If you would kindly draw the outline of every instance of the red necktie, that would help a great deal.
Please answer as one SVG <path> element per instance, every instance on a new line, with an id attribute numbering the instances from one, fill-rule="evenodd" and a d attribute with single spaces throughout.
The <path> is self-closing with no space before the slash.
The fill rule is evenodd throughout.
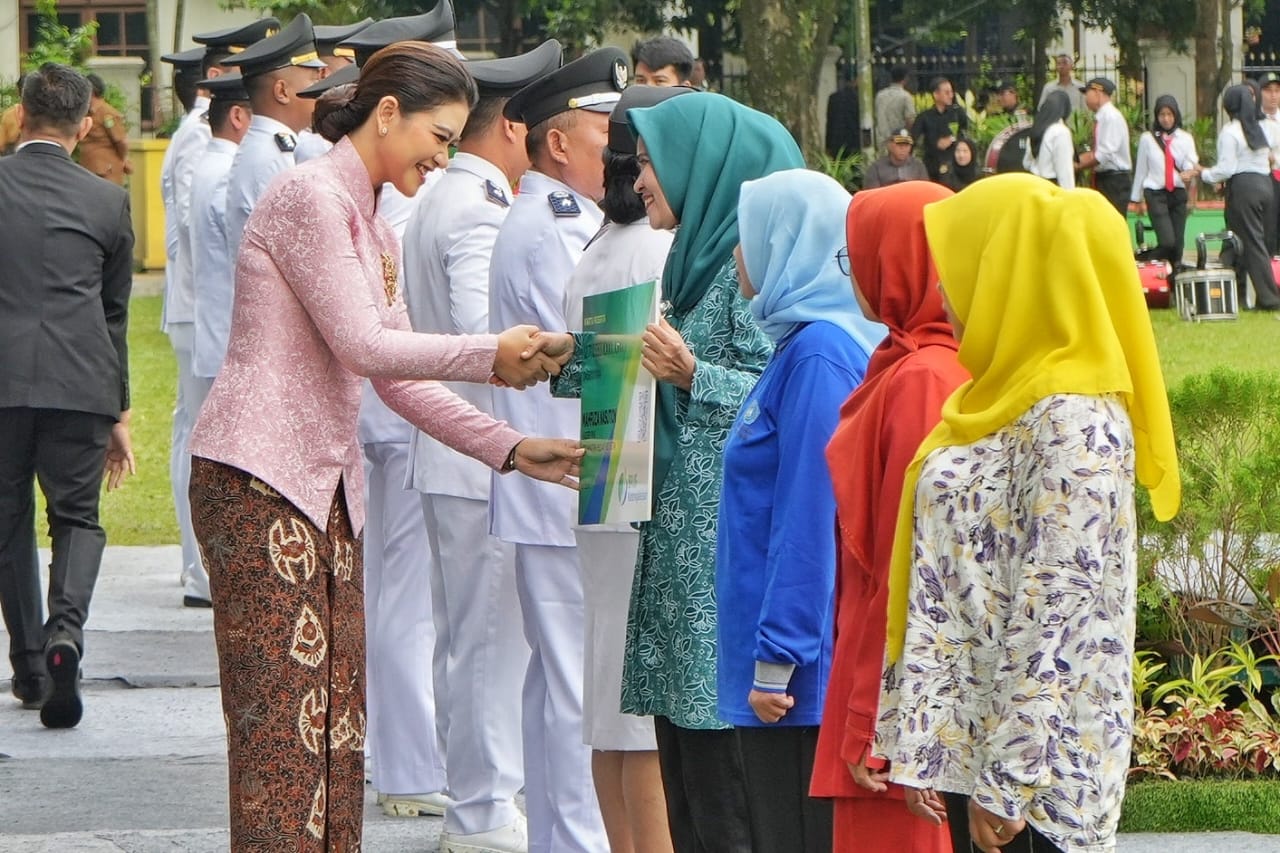
<path id="1" fill-rule="evenodd" d="M 1175 166 L 1172 148 L 1172 136 L 1164 136 L 1165 191 L 1172 192 L 1175 188 Z"/>

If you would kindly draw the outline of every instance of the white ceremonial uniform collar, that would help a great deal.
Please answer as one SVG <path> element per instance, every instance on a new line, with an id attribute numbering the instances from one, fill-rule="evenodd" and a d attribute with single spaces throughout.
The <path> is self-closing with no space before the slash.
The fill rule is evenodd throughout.
<path id="1" fill-rule="evenodd" d="M 212 137 L 206 150 L 209 153 L 229 153 L 233 154 L 239 147 L 236 142 L 224 138 L 216 137 Z"/>
<path id="2" fill-rule="evenodd" d="M 279 133 L 285 133 L 296 138 L 297 134 L 290 127 L 275 119 L 264 115 L 254 114 L 252 117 L 249 129 L 252 132 L 264 133 L 268 135 L 273 135 Z"/>
<path id="3" fill-rule="evenodd" d="M 520 196 L 540 196 L 544 197 L 549 193 L 559 190 L 572 194 L 584 211 L 589 209 L 599 212 L 599 205 L 595 200 L 578 192 L 568 185 L 534 169 L 530 169 L 524 173 L 520 181 Z"/>
<path id="4" fill-rule="evenodd" d="M 477 155 L 465 152 L 457 152 L 451 160 L 447 171 L 462 171 L 490 181 L 505 190 L 509 196 L 513 195 L 509 180 L 502 170 L 490 161 Z"/>

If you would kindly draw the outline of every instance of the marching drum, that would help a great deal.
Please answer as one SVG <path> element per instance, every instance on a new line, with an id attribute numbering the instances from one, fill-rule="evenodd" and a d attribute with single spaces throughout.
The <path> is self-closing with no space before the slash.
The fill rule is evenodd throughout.
<path id="1" fill-rule="evenodd" d="M 1230 231 L 1212 234 L 1199 234 L 1196 239 L 1197 257 L 1197 266 L 1195 270 L 1179 272 L 1175 280 L 1177 308 L 1182 319 L 1195 321 L 1210 320 L 1238 320 L 1238 302 L 1237 277 L 1232 267 L 1209 266 L 1207 242 L 1220 241 L 1224 249 L 1230 246 L 1237 255 L 1240 251 L 1239 239 Z"/>
<path id="2" fill-rule="evenodd" d="M 1026 171 L 1022 161 L 1030 143 L 1030 133 L 1032 125 L 1028 122 L 1018 122 L 1007 127 L 996 134 L 987 150 L 983 172 L 988 174 Z"/>
<path id="3" fill-rule="evenodd" d="M 1236 320 L 1238 316 L 1238 305 L 1236 276 L 1232 269 L 1217 269 L 1195 270 L 1180 272 L 1175 279 L 1179 312 L 1182 319 L 1195 321 L 1210 320 Z"/>

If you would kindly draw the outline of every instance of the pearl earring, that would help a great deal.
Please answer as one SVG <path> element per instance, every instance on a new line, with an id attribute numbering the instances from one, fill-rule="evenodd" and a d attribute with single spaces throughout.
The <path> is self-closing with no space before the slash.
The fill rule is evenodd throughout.
<path id="1" fill-rule="evenodd" d="M 381 128 L 380 126 L 380 135 L 385 137 L 386 136 L 388 132 L 388 128 L 386 126 L 382 126 Z"/>

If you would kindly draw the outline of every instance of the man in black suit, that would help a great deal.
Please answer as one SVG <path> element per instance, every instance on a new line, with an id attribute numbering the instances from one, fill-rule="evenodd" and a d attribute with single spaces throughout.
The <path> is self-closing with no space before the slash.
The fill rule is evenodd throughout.
<path id="1" fill-rule="evenodd" d="M 19 114 L 21 136 L 17 153 L 0 161 L 0 209 L 10 212 L 0 233 L 0 254 L 8 267 L 0 280 L 0 525 L 0 603 L 10 637 L 14 695 L 28 707 L 40 707 L 42 724 L 56 729 L 76 726 L 82 714 L 79 682 L 83 629 L 107 537 L 98 522 L 100 488 L 105 474 L 111 489 L 134 469 L 127 425 L 129 402 L 126 330 L 131 283 L 133 238 L 127 192 L 76 165 L 69 156 L 89 128 L 90 82 L 72 69 L 49 62 L 25 77 Z M 37 478 L 46 499 L 52 548 L 48 620 L 43 623 L 34 512 L 34 484 Z"/>

